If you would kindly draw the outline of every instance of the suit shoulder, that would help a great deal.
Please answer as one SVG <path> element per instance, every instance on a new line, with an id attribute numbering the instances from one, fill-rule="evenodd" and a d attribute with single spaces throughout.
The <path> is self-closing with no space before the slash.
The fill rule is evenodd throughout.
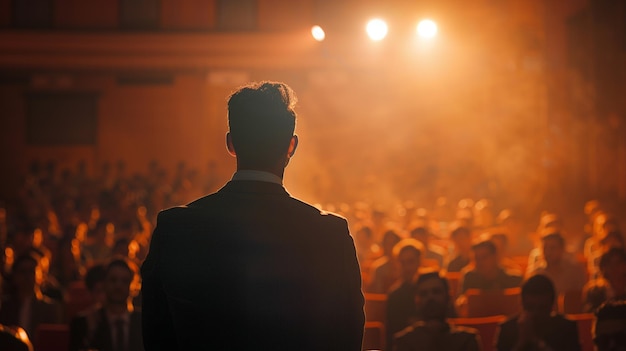
<path id="1" fill-rule="evenodd" d="M 347 225 L 347 221 L 345 217 L 333 212 L 322 210 L 308 203 L 296 198 L 292 197 L 291 196 L 291 200 L 295 203 L 299 210 L 305 211 L 309 215 L 314 216 L 318 216 L 321 220 L 338 225 Z"/>

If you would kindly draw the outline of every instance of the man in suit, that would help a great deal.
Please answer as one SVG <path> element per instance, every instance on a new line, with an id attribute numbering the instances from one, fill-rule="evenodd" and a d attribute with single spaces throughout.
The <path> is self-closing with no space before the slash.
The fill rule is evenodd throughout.
<path id="1" fill-rule="evenodd" d="M 481 341 L 477 331 L 471 328 L 457 327 L 448 323 L 447 319 L 450 303 L 449 286 L 447 280 L 439 275 L 439 272 L 429 272 L 419 276 L 415 285 L 415 306 L 420 319 L 394 334 L 393 345 L 388 345 L 388 349 L 400 351 L 481 351 Z"/>
<path id="2" fill-rule="evenodd" d="M 576 322 L 567 319 L 563 316 L 552 312 L 556 295 L 553 283 L 549 278 L 543 275 L 535 275 L 528 279 L 522 286 L 522 304 L 523 310 L 520 314 L 509 319 L 501 324 L 496 341 L 496 349 L 500 351 L 523 350 L 544 351 L 581 351 Z"/>
<path id="3" fill-rule="evenodd" d="M 263 82 L 243 87 L 230 96 L 228 103 L 229 132 L 226 137 L 228 150 L 237 159 L 237 170 L 232 179 L 219 191 L 184 206 L 162 211 L 158 217 L 148 256 L 142 267 L 142 284 L 144 343 L 147 350 L 190 350 L 195 349 L 234 350 L 360 350 L 364 326 L 363 299 L 359 269 L 353 242 L 345 219 L 319 210 L 290 196 L 282 186 L 284 170 L 297 148 L 298 138 L 295 134 L 295 97 L 291 89 L 283 83 Z"/>
<path id="4" fill-rule="evenodd" d="M 13 264 L 10 279 L 9 293 L 0 303 L 0 323 L 9 326 L 18 326 L 23 328 L 27 333 L 31 341 L 36 338 L 37 329 L 40 324 L 50 324 L 61 323 L 63 318 L 62 307 L 59 303 L 43 295 L 41 291 L 41 285 L 43 281 L 43 271 L 41 265 L 41 257 L 36 253 L 31 251 L 21 255 L 16 258 Z"/>
<path id="5" fill-rule="evenodd" d="M 106 267 L 104 283 L 105 301 L 102 307 L 88 311 L 84 314 L 73 319 L 70 326 L 70 351 L 76 351 L 84 349 L 96 349 L 100 351 L 143 351 L 141 313 L 134 310 L 131 303 L 133 292 L 139 290 L 134 288 L 138 281 L 137 269 L 132 263 L 124 259 L 114 259 Z"/>

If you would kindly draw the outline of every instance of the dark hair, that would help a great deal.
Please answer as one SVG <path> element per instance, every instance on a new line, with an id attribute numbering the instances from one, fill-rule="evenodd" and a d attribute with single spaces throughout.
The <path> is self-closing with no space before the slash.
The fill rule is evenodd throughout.
<path id="1" fill-rule="evenodd" d="M 228 114 L 229 130 L 234 148 L 239 161 L 252 166 L 263 166 L 274 165 L 287 150 L 295 129 L 296 115 L 294 107 L 297 100 L 294 93 L 290 87 L 284 83 L 263 81 L 242 87 L 229 97 L 228 106 Z"/>
<path id="2" fill-rule="evenodd" d="M 494 243 L 490 240 L 483 240 L 476 243 L 472 246 L 472 250 L 476 251 L 477 249 L 484 248 L 488 250 L 491 254 L 496 254 L 497 250 L 497 249 Z"/>
<path id="3" fill-rule="evenodd" d="M 550 278 L 540 274 L 538 274 L 531 277 L 524 282 L 521 288 L 522 297 L 528 295 L 549 295 L 552 301 L 554 301 L 556 294 L 554 285 Z"/>
<path id="4" fill-rule="evenodd" d="M 86 287 L 89 291 L 93 291 L 96 284 L 105 280 L 106 272 L 105 266 L 101 264 L 97 264 L 99 265 L 95 265 L 88 269 L 84 278 Z"/>
<path id="5" fill-rule="evenodd" d="M 137 274 L 138 270 L 135 264 L 128 260 L 123 258 L 115 258 L 108 263 L 105 268 L 105 276 L 108 275 L 112 268 L 116 267 L 120 267 L 125 269 L 129 271 L 133 276 Z"/>
<path id="6" fill-rule="evenodd" d="M 617 258 L 621 260 L 622 262 L 626 262 L 626 252 L 623 248 L 619 248 L 615 247 L 610 249 L 606 252 L 600 257 L 599 266 L 602 269 L 606 267 L 612 259 Z"/>
<path id="7" fill-rule="evenodd" d="M 422 252 L 424 252 L 424 248 L 423 244 L 419 241 L 415 239 L 411 238 L 401 239 L 394 247 L 393 250 L 393 257 L 398 257 L 402 252 L 407 251 L 412 251 L 420 257 L 422 256 Z"/>
<path id="8" fill-rule="evenodd" d="M 452 230 L 450 234 L 450 238 L 454 239 L 463 233 L 468 234 L 466 235 L 471 236 L 471 230 L 466 226 L 460 225 L 458 226 L 457 226 L 453 229 Z"/>
<path id="9" fill-rule="evenodd" d="M 41 258 L 38 254 L 32 251 L 28 252 L 18 256 L 14 261 L 11 269 L 13 273 L 17 267 L 23 263 L 27 261 L 29 261 L 33 262 L 37 265 L 39 265 Z"/>
<path id="10" fill-rule="evenodd" d="M 544 241 L 549 239 L 553 239 L 557 240 L 560 246 L 563 247 L 565 246 L 565 241 L 563 237 L 559 231 L 549 231 L 542 235 L 541 241 Z"/>
<path id="11" fill-rule="evenodd" d="M 416 290 L 423 283 L 428 280 L 433 279 L 437 279 L 441 281 L 443 283 L 444 289 L 446 296 L 450 295 L 449 294 L 449 285 L 448 280 L 444 277 L 443 277 L 436 271 L 432 271 L 434 272 L 429 272 L 422 274 L 419 275 L 415 285 Z"/>
<path id="12" fill-rule="evenodd" d="M 599 321 L 614 319 L 626 319 L 626 301 L 622 300 L 609 300 L 603 304 L 597 309 L 595 313 L 596 317 L 596 322 Z"/>
<path id="13" fill-rule="evenodd" d="M 387 241 L 388 240 L 394 240 L 394 242 L 398 243 L 401 239 L 401 237 L 393 230 L 387 230 L 383 235 L 383 239 L 382 241 L 383 243 Z"/>

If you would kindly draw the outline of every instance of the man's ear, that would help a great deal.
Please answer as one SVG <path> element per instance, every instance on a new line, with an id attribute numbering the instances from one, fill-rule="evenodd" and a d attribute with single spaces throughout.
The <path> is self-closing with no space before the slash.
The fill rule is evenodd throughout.
<path id="1" fill-rule="evenodd" d="M 236 157 L 236 154 L 234 146 L 232 141 L 232 137 L 230 133 L 231 132 L 227 132 L 226 137 L 226 144 L 228 152 L 233 156 Z"/>
<path id="2" fill-rule="evenodd" d="M 291 138 L 288 150 L 288 157 L 292 157 L 294 155 L 298 145 L 298 137 L 297 135 L 293 135 Z"/>

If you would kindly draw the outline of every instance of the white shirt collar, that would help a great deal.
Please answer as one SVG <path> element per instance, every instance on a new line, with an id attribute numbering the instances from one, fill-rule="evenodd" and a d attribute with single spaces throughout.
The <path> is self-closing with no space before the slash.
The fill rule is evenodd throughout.
<path id="1" fill-rule="evenodd" d="M 231 180 L 236 181 L 245 180 L 260 181 L 273 183 L 277 184 L 282 185 L 282 179 L 278 176 L 272 173 L 263 171 L 255 170 L 239 170 L 234 173 Z"/>

